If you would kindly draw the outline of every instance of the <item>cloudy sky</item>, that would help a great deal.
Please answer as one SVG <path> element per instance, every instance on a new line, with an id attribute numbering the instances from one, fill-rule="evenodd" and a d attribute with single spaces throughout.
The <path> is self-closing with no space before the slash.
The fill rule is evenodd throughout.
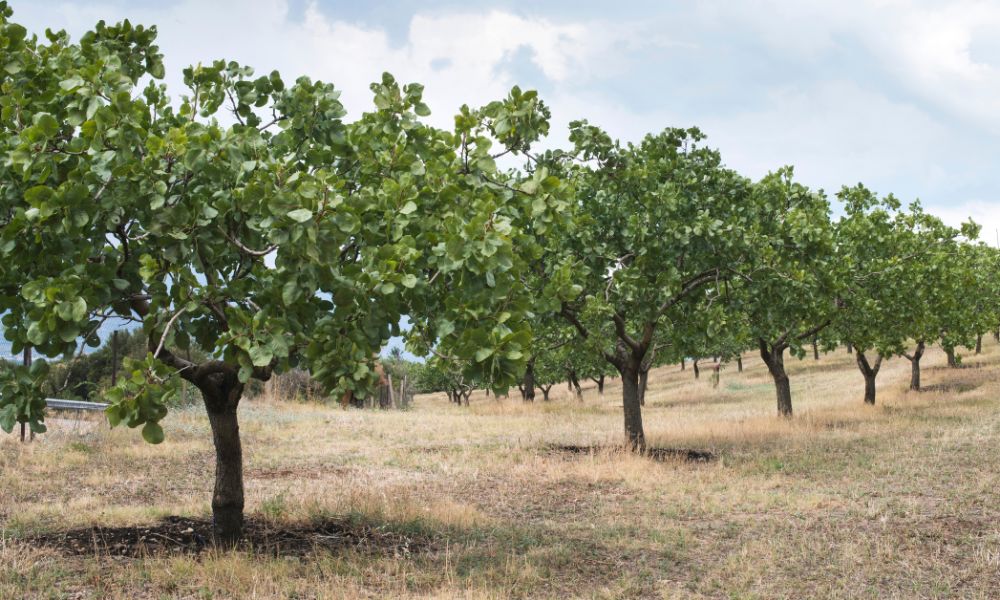
<path id="1" fill-rule="evenodd" d="M 985 226 L 983 237 L 995 244 L 1000 220 L 1000 6 L 1000 1 L 830 0 L 730 0 L 622 2 L 466 2 L 437 1 L 347 2 L 340 0 L 102 0 L 98 1 L 12 0 L 16 19 L 39 33 L 47 26 L 79 35 L 99 19 L 157 24 L 171 87 L 177 90 L 182 67 L 223 57 L 253 66 L 260 72 L 279 69 L 288 80 L 302 74 L 329 81 L 342 90 L 347 110 L 356 115 L 371 105 L 367 85 L 387 69 L 401 80 L 425 83 L 435 122 L 446 127 L 460 103 L 480 104 L 502 96 L 512 84 L 538 89 L 554 111 L 554 144 L 564 144 L 566 123 L 584 117 L 628 141 L 667 126 L 699 126 L 729 165 L 755 178 L 784 164 L 794 164 L 799 180 L 830 192 L 860 181 L 882 193 L 892 192 L 906 200 L 920 198 L 929 209 L 954 224 L 970 216 Z"/>

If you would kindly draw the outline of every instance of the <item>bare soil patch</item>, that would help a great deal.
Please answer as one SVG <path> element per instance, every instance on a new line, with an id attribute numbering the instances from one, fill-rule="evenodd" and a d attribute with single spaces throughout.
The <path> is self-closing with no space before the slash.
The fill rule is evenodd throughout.
<path id="1" fill-rule="evenodd" d="M 433 540 L 425 536 L 409 535 L 380 526 L 353 522 L 348 519 L 333 519 L 312 523 L 279 525 L 256 519 L 248 519 L 245 524 L 245 533 L 236 550 L 272 556 L 303 556 L 322 550 L 353 550 L 375 555 L 402 557 L 429 549 Z M 173 516 L 169 516 L 152 526 L 110 527 L 94 527 L 44 534 L 28 539 L 29 543 L 54 549 L 65 555 L 101 555 L 133 558 L 175 554 L 197 554 L 213 549 L 211 520 Z"/>

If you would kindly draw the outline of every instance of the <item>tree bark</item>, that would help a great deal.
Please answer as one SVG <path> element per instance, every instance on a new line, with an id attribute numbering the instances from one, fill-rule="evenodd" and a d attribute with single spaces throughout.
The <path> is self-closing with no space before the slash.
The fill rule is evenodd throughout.
<path id="1" fill-rule="evenodd" d="M 535 382 L 534 365 L 535 359 L 531 358 L 527 363 L 523 383 L 524 390 L 523 395 L 523 400 L 527 402 L 533 402 L 535 398 Z"/>
<path id="2" fill-rule="evenodd" d="M 602 401 L 604 400 L 604 395 L 605 375 L 601 374 L 598 378 L 591 377 L 591 380 L 597 384 L 598 388 L 599 399 Z"/>
<path id="3" fill-rule="evenodd" d="M 876 389 L 875 385 L 877 375 L 880 369 L 883 358 L 880 353 L 873 365 L 871 364 L 862 350 L 858 349 L 856 353 L 856 359 L 859 369 L 862 373 L 865 381 L 865 388 L 864 403 L 874 406 L 876 398 Z"/>
<path id="4" fill-rule="evenodd" d="M 636 361 L 625 361 L 619 369 L 622 379 L 624 423 L 626 435 L 626 442 L 630 449 L 641 451 L 645 449 L 645 441 L 641 414 L 639 374 L 639 366 Z"/>
<path id="5" fill-rule="evenodd" d="M 681 369 L 683 372 L 686 368 L 686 359 L 682 357 L 681 362 L 680 360 Z"/>
<path id="6" fill-rule="evenodd" d="M 569 370 L 569 381 L 571 388 L 575 393 L 577 400 L 581 402 L 583 401 L 583 397 L 582 388 L 575 370 Z"/>
<path id="7" fill-rule="evenodd" d="M 202 393 L 212 432 L 216 456 L 215 486 L 212 499 L 213 521 L 213 533 L 217 544 L 231 547 L 239 540 L 243 532 L 244 493 L 242 463 L 242 452 L 237 415 L 237 410 L 243 389 L 234 372 L 223 372 L 208 377 L 206 382 L 198 386 Z"/>
<path id="8" fill-rule="evenodd" d="M 700 370 L 698 364 L 698 359 L 694 359 L 692 365 L 693 363 L 693 371 L 696 379 L 700 379 Z"/>
<path id="9" fill-rule="evenodd" d="M 849 341 L 847 344 L 847 350 L 849 354 L 853 354 L 854 353 L 854 349 L 852 344 Z"/>
<path id="10" fill-rule="evenodd" d="M 738 372 L 741 373 L 743 372 L 743 366 L 742 357 L 741 355 L 737 355 L 737 359 Z"/>
<path id="11" fill-rule="evenodd" d="M 647 390 L 648 384 L 648 379 L 649 369 L 640 369 L 639 378 L 639 400 L 640 406 L 645 406 L 645 394 Z"/>
<path id="12" fill-rule="evenodd" d="M 911 375 L 910 390 L 915 391 L 920 391 L 921 387 L 920 372 L 920 361 L 924 353 L 925 347 L 925 343 L 923 340 L 919 340 L 913 355 L 903 354 L 911 363 Z"/>
<path id="13" fill-rule="evenodd" d="M 947 363 L 948 367 L 953 368 L 958 368 L 959 366 L 958 360 L 955 353 L 954 348 L 948 347 L 943 347 L 947 357 Z"/>
<path id="14" fill-rule="evenodd" d="M 548 386 L 544 385 L 539 385 L 539 387 L 543 393 L 543 401 L 548 402 L 549 398 L 550 391 L 554 384 L 549 384 Z"/>
<path id="15" fill-rule="evenodd" d="M 761 356 L 770 373 L 775 384 L 777 403 L 778 416 L 789 417 L 793 415 L 792 401 L 790 387 L 790 382 L 784 367 L 783 357 L 785 346 L 773 348 L 762 338 L 759 342 Z"/>
<path id="16" fill-rule="evenodd" d="M 812 341 L 812 347 L 814 356 L 814 360 L 819 360 L 820 358 L 818 346 L 818 339 L 814 337 Z"/>
<path id="17" fill-rule="evenodd" d="M 983 335 L 978 333 L 977 337 L 975 349 L 975 354 L 977 355 L 981 354 L 982 350 L 982 341 Z"/>

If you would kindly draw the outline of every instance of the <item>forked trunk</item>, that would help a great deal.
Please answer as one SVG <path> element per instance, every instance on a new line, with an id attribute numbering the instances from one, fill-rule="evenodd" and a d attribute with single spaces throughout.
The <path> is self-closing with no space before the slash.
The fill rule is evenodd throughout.
<path id="1" fill-rule="evenodd" d="M 243 484 L 242 453 L 237 414 L 238 405 L 243 389 L 233 372 L 217 375 L 200 387 L 211 427 L 216 455 L 216 477 L 212 500 L 213 522 L 213 534 L 217 544 L 231 547 L 239 540 L 243 532 L 244 489 Z"/>
<path id="2" fill-rule="evenodd" d="M 916 349 L 912 355 L 904 354 L 904 355 L 911 363 L 911 373 L 910 390 L 915 391 L 920 391 L 921 387 L 921 382 L 920 361 L 924 353 L 925 347 L 925 342 L 919 339 Z"/>
<path id="3" fill-rule="evenodd" d="M 554 384 L 550 384 L 548 385 L 539 385 L 539 387 L 543 393 L 543 401 L 548 402 L 550 398 L 549 397 L 550 391 Z"/>
<path id="4" fill-rule="evenodd" d="M 602 401 L 604 400 L 604 395 L 605 375 L 601 374 L 598 378 L 590 378 L 597 384 L 598 388 L 599 399 Z"/>
<path id="5" fill-rule="evenodd" d="M 863 351 L 859 349 L 856 354 L 856 359 L 859 369 L 862 373 L 865 381 L 865 388 L 864 403 L 874 406 L 876 397 L 876 378 L 880 368 L 883 358 L 881 354 L 879 354 L 874 364 L 870 363 Z"/>
<path id="6" fill-rule="evenodd" d="M 789 378 L 785 372 L 783 359 L 784 347 L 772 348 L 763 340 L 759 340 L 761 356 L 767 367 L 775 384 L 778 415 L 785 417 L 791 417 L 793 413 Z"/>

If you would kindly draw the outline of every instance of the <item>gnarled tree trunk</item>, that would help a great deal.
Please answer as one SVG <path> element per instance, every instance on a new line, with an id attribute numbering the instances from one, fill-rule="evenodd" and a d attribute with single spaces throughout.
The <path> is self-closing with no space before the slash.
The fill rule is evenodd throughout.
<path id="1" fill-rule="evenodd" d="M 786 417 L 791 417 L 793 413 L 789 379 L 784 368 L 783 355 L 786 347 L 782 345 L 773 348 L 764 340 L 760 338 L 759 343 L 761 356 L 770 373 L 775 384 L 778 415 Z"/>
<path id="2" fill-rule="evenodd" d="M 959 366 L 958 360 L 955 353 L 954 348 L 950 347 L 943 347 L 947 357 L 947 363 L 948 367 L 953 368 L 958 368 Z"/>
<path id="3" fill-rule="evenodd" d="M 599 399 L 603 402 L 604 398 L 605 375 L 601 374 L 598 378 L 591 377 L 591 380 L 597 384 L 598 388 Z"/>
<path id="4" fill-rule="evenodd" d="M 618 368 L 622 378 L 624 423 L 626 435 L 626 443 L 631 449 L 640 451 L 645 449 L 645 441 L 641 414 L 639 368 L 639 361 L 631 359 L 625 359 Z"/>
<path id="5" fill-rule="evenodd" d="M 243 527 L 244 493 L 242 463 L 242 452 L 237 415 L 237 410 L 244 386 L 239 381 L 233 368 L 206 377 L 198 386 L 202 394 L 212 432 L 216 456 L 215 485 L 212 500 L 213 522 L 213 533 L 216 543 L 226 546 L 233 546 L 242 537 Z"/>
<path id="6" fill-rule="evenodd" d="M 860 370 L 864 376 L 865 384 L 865 388 L 864 403 L 874 406 L 876 398 L 876 378 L 881 366 L 884 357 L 880 353 L 873 364 L 869 362 L 866 356 L 862 350 L 858 349 L 856 353 L 856 360 Z"/>
<path id="7" fill-rule="evenodd" d="M 575 392 L 576 397 L 578 401 L 583 402 L 583 397 L 582 388 L 580 384 L 579 379 L 575 370 L 571 369 L 568 374 L 569 381 L 570 385 L 570 389 Z"/>
<path id="8" fill-rule="evenodd" d="M 924 353 L 925 348 L 925 344 L 924 340 L 918 340 L 916 348 L 912 355 L 904 353 L 904 357 L 908 359 L 911 363 L 911 373 L 910 390 L 916 391 L 920 391 L 921 387 L 921 382 L 920 361 Z"/>

